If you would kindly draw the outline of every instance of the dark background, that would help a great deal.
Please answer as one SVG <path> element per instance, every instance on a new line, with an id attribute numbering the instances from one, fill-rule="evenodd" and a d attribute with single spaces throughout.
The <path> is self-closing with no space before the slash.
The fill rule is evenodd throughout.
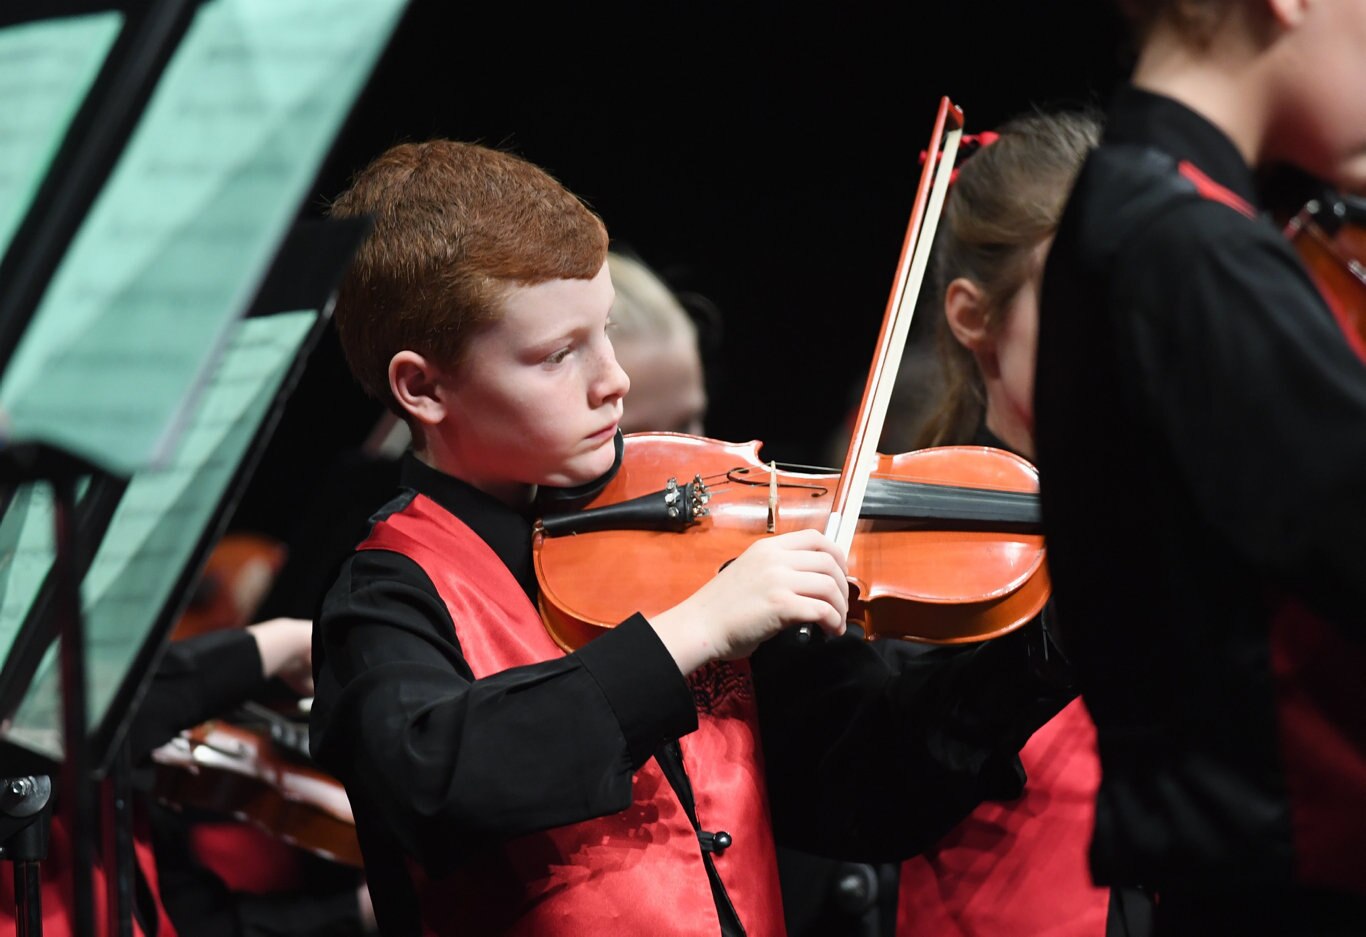
<path id="1" fill-rule="evenodd" d="M 709 362 L 712 398 L 707 434 L 726 439 L 762 439 L 765 457 L 815 463 L 861 389 L 898 257 L 924 148 L 940 96 L 948 94 L 965 112 L 968 132 L 983 131 L 1032 106 L 1102 105 L 1127 68 L 1118 18 L 1107 1 L 1076 2 L 810 5 L 807 13 L 779 3 L 617 3 L 582 5 L 469 4 L 414 0 L 322 171 L 305 214 L 316 215 L 359 168 L 391 144 L 446 136 L 508 148 L 547 169 L 601 213 L 616 244 L 628 245 L 679 290 L 702 295 L 719 309 L 724 323 L 719 351 Z M 316 351 L 239 518 L 239 526 L 267 527 L 310 489 L 334 453 L 360 442 L 380 412 L 349 380 L 334 340 Z"/>

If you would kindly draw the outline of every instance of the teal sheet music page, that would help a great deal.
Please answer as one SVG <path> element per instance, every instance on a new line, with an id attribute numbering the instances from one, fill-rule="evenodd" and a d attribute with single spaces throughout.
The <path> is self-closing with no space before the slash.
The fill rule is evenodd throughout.
<path id="1" fill-rule="evenodd" d="M 162 611 L 178 598 L 173 591 L 227 491 L 318 314 L 297 312 L 240 321 L 167 465 L 135 474 L 120 502 L 81 586 L 87 657 L 88 726 L 99 727 Z M 58 648 L 54 645 L 43 659 L 32 684 L 4 733 L 6 739 L 57 759 L 62 753 Z"/>
<path id="2" fill-rule="evenodd" d="M 54 560 L 54 507 L 51 488 L 44 482 L 21 485 L 12 494 L 0 524 L 0 663 L 7 660 L 22 625 Z"/>
<path id="3" fill-rule="evenodd" d="M 25 23 L 0 29 L 0 149 L 0 257 L 8 250 L 15 230 L 22 221 L 78 109 L 84 101 L 123 24 L 123 14 L 112 11 Z"/>
<path id="4" fill-rule="evenodd" d="M 0 430 L 15 440 L 47 442 L 123 477 L 165 460 L 234 319 L 243 313 L 292 221 L 327 151 L 397 22 L 405 0 L 209 0 L 199 10 L 159 81 L 125 149 L 62 260 L 0 382 Z"/>

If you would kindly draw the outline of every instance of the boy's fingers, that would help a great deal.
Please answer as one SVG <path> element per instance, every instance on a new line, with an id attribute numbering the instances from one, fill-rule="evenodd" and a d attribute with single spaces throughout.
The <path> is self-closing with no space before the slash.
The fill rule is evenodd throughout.
<path id="1" fill-rule="evenodd" d="M 843 551 L 831 540 L 818 530 L 812 529 L 804 529 L 776 536 L 772 541 L 784 541 L 781 545 L 790 550 L 827 556 L 831 558 L 839 568 L 842 575 L 847 576 L 847 559 Z"/>
<path id="2" fill-rule="evenodd" d="M 795 601 L 792 606 L 793 618 L 788 620 L 817 622 L 826 631 L 842 625 L 847 617 L 847 596 L 837 583 L 826 576 L 807 572 L 794 582 Z"/>
<path id="3" fill-rule="evenodd" d="M 780 561 L 786 563 L 790 568 L 807 572 L 817 572 L 828 576 L 832 579 L 841 582 L 847 581 L 847 568 L 838 555 L 822 550 L 792 550 L 782 553 Z"/>
<path id="4" fill-rule="evenodd" d="M 814 623 L 826 634 L 833 637 L 841 635 L 845 632 L 845 616 L 829 604 L 818 600 L 813 600 L 808 623 Z"/>
<path id="5" fill-rule="evenodd" d="M 847 580 L 820 573 L 805 573 L 802 582 L 801 591 L 803 595 L 823 601 L 842 616 L 847 614 L 848 603 Z"/>

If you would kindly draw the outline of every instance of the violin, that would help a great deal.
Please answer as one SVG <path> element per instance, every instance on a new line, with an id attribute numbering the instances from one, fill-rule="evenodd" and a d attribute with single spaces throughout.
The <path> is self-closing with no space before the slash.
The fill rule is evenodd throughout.
<path id="1" fill-rule="evenodd" d="M 211 720 L 187 730 L 151 754 L 155 767 L 154 796 L 173 809 L 193 808 L 234 817 L 282 841 L 329 860 L 360 868 L 362 863 L 349 802 L 342 783 L 313 766 L 308 752 L 306 728 L 277 710 L 248 701 L 226 718 Z M 212 551 L 186 609 L 172 631 L 172 641 L 215 631 L 244 628 L 285 562 L 285 546 L 261 535 L 240 532 L 225 535 Z"/>
<path id="2" fill-rule="evenodd" d="M 848 556 L 852 617 L 870 638 L 895 637 L 944 644 L 986 640 L 1023 625 L 1040 612 L 1050 591 L 1042 538 L 1037 528 L 1037 475 L 1028 463 L 1011 454 L 979 447 L 949 447 L 886 457 L 875 452 L 962 133 L 963 112 L 944 97 L 937 114 L 896 273 L 842 472 L 822 475 L 788 474 L 758 460 L 758 442 L 736 444 L 672 434 L 631 436 L 617 473 L 578 515 L 542 517 L 533 539 L 533 559 L 540 587 L 540 613 L 552 638 L 571 651 L 637 610 L 649 617 L 685 600 L 758 538 L 805 527 L 819 527 Z"/>
<path id="3" fill-rule="evenodd" d="M 224 535 L 214 547 L 194 588 L 186 608 L 172 630 L 171 641 L 214 631 L 245 628 L 250 622 L 250 617 L 266 594 L 285 562 L 287 548 L 273 539 L 247 532 L 235 532 Z"/>
<path id="4" fill-rule="evenodd" d="M 280 726 L 268 734 L 222 720 L 212 720 L 184 732 L 152 754 L 156 775 L 156 797 L 175 809 L 190 807 L 226 814 L 246 822 L 290 844 L 327 859 L 359 869 L 363 865 L 349 801 L 341 782 L 308 764 L 306 741 Z"/>
<path id="5" fill-rule="evenodd" d="M 1312 200 L 1287 224 L 1286 233 L 1353 348 L 1366 361 L 1366 202 L 1330 192 L 1322 198 Z"/>
<path id="6" fill-rule="evenodd" d="M 786 472 L 759 460 L 759 442 L 733 443 L 675 433 L 641 433 L 627 436 L 619 471 L 582 511 L 542 517 L 533 544 L 533 559 L 540 587 L 540 612 L 550 634 L 566 651 L 577 648 L 638 610 L 648 618 L 683 601 L 758 538 L 801 528 L 825 528 L 839 474 Z M 991 639 L 1021 626 L 1040 612 L 1049 594 L 1034 466 L 1009 452 L 983 447 L 942 447 L 878 458 L 848 557 L 851 597 L 850 616 L 871 637 L 899 637 L 940 645 Z M 694 480 L 680 486 L 675 480 L 690 473 Z"/>

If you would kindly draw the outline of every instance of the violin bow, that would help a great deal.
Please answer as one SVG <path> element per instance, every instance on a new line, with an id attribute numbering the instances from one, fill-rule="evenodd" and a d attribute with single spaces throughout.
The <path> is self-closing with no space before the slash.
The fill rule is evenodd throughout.
<path id="1" fill-rule="evenodd" d="M 941 98 L 887 307 L 842 471 L 835 490 L 826 532 L 847 554 L 851 547 L 871 472 L 877 461 L 877 448 L 938 223 L 950 181 L 964 125 L 963 112 L 946 97 Z"/>

